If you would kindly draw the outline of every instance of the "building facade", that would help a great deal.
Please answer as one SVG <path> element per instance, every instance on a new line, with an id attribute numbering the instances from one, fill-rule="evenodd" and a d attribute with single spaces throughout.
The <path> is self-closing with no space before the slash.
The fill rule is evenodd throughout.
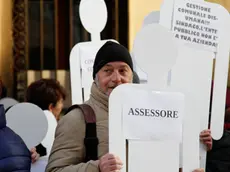
<path id="1" fill-rule="evenodd" d="M 0 0 L 0 76 L 7 87 L 9 95 L 20 101 L 24 101 L 24 95 L 26 87 L 32 82 L 41 78 L 55 78 L 59 80 L 67 90 L 70 90 L 69 65 L 69 55 L 72 48 L 77 43 L 89 40 L 89 35 L 82 26 L 79 15 L 79 6 L 80 0 Z M 108 20 L 105 28 L 101 34 L 102 39 L 115 39 L 125 46 L 131 51 L 133 42 L 136 34 L 141 27 L 144 17 L 152 11 L 159 10 L 162 0 L 105 0 L 108 12 Z M 215 2 L 224 6 L 225 8 L 230 9 L 230 1 L 226 0 L 208 0 L 211 2 Z M 70 104 L 70 99 L 65 103 Z"/>

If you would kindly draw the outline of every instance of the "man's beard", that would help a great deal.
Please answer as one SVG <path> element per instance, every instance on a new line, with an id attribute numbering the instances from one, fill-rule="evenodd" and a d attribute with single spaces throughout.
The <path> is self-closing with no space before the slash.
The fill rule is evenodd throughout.
<path id="1" fill-rule="evenodd" d="M 95 83 L 98 88 L 100 91 L 108 96 L 109 96 L 111 92 L 110 93 L 108 89 L 107 88 L 106 92 L 103 91 L 100 86 L 98 76 L 96 75 L 95 79 Z M 109 88 L 113 89 L 112 90 L 118 86 L 117 84 L 111 84 L 107 87 Z"/>

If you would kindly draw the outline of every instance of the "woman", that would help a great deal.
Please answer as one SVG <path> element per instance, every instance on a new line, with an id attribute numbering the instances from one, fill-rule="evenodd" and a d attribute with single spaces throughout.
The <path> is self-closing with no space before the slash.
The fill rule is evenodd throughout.
<path id="1" fill-rule="evenodd" d="M 25 98 L 27 102 L 35 104 L 43 110 L 49 110 L 55 117 L 57 121 L 60 119 L 60 114 L 62 110 L 63 106 L 63 102 L 66 98 L 66 94 L 64 89 L 57 80 L 53 79 L 41 79 L 32 83 L 31 83 L 27 89 Z M 36 148 L 31 149 L 32 157 L 32 161 L 33 163 L 37 161 L 38 160 L 40 156 L 46 156 L 46 148 L 42 146 L 44 145 L 39 144 Z"/>

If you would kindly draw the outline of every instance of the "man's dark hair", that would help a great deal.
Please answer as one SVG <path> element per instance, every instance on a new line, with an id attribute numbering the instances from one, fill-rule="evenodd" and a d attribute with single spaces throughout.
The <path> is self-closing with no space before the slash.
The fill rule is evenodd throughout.
<path id="1" fill-rule="evenodd" d="M 64 101 L 66 97 L 65 89 L 64 91 L 64 89 L 57 80 L 53 79 L 41 79 L 32 83 L 31 83 L 27 89 L 26 94 L 26 98 L 25 96 L 26 101 L 34 104 L 38 106 L 43 110 L 48 110 L 50 104 L 51 104 L 56 107 L 56 103 L 62 98 Z"/>

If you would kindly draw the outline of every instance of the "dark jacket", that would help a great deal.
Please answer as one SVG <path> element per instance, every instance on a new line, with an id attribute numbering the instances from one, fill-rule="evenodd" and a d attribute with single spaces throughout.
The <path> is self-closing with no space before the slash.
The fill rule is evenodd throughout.
<path id="1" fill-rule="evenodd" d="M 223 136 L 220 140 L 215 141 L 214 139 L 213 143 L 213 147 L 211 151 L 209 153 L 208 151 L 207 157 L 206 172 L 230 172 L 230 131 L 225 130 Z"/>
<path id="2" fill-rule="evenodd" d="M 6 121 L 4 109 L 3 105 L 0 105 L 0 172 L 30 172 L 31 164 L 31 154 L 27 147 L 23 141 L 20 136 L 19 136 L 13 131 L 8 127 L 6 125 Z"/>

